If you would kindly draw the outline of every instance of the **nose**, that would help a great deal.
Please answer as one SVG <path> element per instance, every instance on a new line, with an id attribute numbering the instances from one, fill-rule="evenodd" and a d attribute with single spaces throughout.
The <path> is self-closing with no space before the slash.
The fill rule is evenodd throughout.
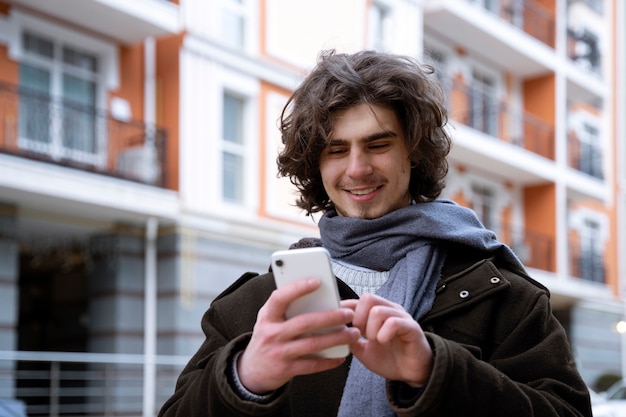
<path id="1" fill-rule="evenodd" d="M 373 170 L 368 155 L 361 151 L 357 150 L 351 150 L 347 163 L 346 175 L 352 178 L 360 178 L 371 174 Z"/>

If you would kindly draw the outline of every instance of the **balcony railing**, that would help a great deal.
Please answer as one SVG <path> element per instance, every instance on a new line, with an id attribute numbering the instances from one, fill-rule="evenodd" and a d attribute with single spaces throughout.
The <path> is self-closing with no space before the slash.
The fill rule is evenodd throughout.
<path id="1" fill-rule="evenodd" d="M 594 145 L 579 139 L 574 132 L 569 134 L 568 146 L 569 166 L 593 177 L 603 181 L 604 177 L 602 166 L 603 162 L 603 153 L 601 147 L 598 145 Z"/>
<path id="2" fill-rule="evenodd" d="M 122 121 L 114 119 L 107 112 L 26 89 L 11 84 L 0 82 L 0 152 L 17 156 L 130 180 L 161 187 L 166 185 L 165 145 L 166 137 L 164 129 L 154 127 L 139 121 Z"/>
<path id="3" fill-rule="evenodd" d="M 549 159 L 554 159 L 554 130 L 552 126 L 526 111 L 515 111 L 509 108 L 494 95 L 480 89 L 471 87 L 458 80 L 445 80 L 443 84 L 448 98 L 448 110 L 451 120 L 458 122 L 483 132 L 495 138 L 515 145 Z"/>
<path id="4" fill-rule="evenodd" d="M 499 233 L 499 237 L 502 242 L 510 246 L 523 263 L 528 267 L 546 271 L 555 271 L 555 248 L 554 239 L 546 234 L 528 229 L 519 228 L 504 224 Z"/>
<path id="5" fill-rule="evenodd" d="M 173 392 L 175 382 L 187 358 L 160 356 L 155 357 L 154 361 L 156 369 L 149 387 L 154 387 L 154 391 L 145 391 L 144 367 L 148 365 L 143 355 L 82 353 L 78 352 L 40 352 L 0 351 L 0 399 L 17 399 L 26 405 L 26 411 L 29 417 L 40 416 L 82 416 L 91 415 L 103 417 L 124 415 L 143 416 L 144 397 L 149 396 L 155 410 L 147 410 L 151 415 L 155 415 L 158 409 Z"/>
<path id="6" fill-rule="evenodd" d="M 593 251 L 583 250 L 578 246 L 574 246 L 571 255 L 571 262 L 570 266 L 571 270 L 571 275 L 582 279 L 582 280 L 599 283 L 606 283 L 606 271 L 603 256 Z"/>
<path id="7" fill-rule="evenodd" d="M 554 48 L 555 36 L 555 20 L 553 15 L 538 2 L 531 0 L 525 0 L 521 1 L 515 0 L 504 0 L 497 2 L 489 2 L 485 9 L 496 14 L 501 18 L 521 29 L 531 36 L 539 40 L 549 46 Z M 476 0 L 469 0 L 475 3 Z"/>

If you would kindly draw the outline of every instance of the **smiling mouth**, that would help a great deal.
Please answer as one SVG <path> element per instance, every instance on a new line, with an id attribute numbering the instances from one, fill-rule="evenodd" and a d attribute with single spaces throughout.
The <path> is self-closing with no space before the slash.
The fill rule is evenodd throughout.
<path id="1" fill-rule="evenodd" d="M 360 196 L 369 194 L 377 190 L 378 187 L 372 187 L 372 188 L 357 190 L 348 190 L 348 191 L 350 194 Z"/>

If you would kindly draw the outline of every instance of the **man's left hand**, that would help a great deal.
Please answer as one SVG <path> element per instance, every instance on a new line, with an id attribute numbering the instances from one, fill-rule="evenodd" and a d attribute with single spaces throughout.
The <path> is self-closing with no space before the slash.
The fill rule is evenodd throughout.
<path id="1" fill-rule="evenodd" d="M 433 363 L 433 353 L 421 327 L 401 305 L 394 303 L 372 294 L 365 294 L 358 300 L 342 300 L 342 306 L 354 310 L 353 326 L 359 329 L 363 337 L 349 346 L 353 355 L 361 361 L 367 368 L 389 380 L 402 381 L 414 387 L 421 387 L 425 385 L 431 372 Z"/>

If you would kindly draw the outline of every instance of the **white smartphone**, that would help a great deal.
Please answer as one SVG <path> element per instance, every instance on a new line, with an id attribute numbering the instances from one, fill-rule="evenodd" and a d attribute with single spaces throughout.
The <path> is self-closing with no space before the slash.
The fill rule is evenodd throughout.
<path id="1" fill-rule="evenodd" d="M 321 286 L 313 292 L 301 297 L 290 304 L 286 312 L 286 318 L 290 318 L 303 313 L 332 310 L 338 308 L 340 300 L 336 280 L 330 262 L 330 256 L 327 250 L 321 247 L 306 248 L 287 250 L 274 252 L 271 256 L 271 265 L 277 289 L 294 281 L 305 278 L 318 278 Z M 327 358 L 346 357 L 349 353 L 349 347 L 345 345 L 337 345 L 319 352 L 318 355 Z M 322 331 L 328 331 L 337 330 L 333 327 Z"/>

